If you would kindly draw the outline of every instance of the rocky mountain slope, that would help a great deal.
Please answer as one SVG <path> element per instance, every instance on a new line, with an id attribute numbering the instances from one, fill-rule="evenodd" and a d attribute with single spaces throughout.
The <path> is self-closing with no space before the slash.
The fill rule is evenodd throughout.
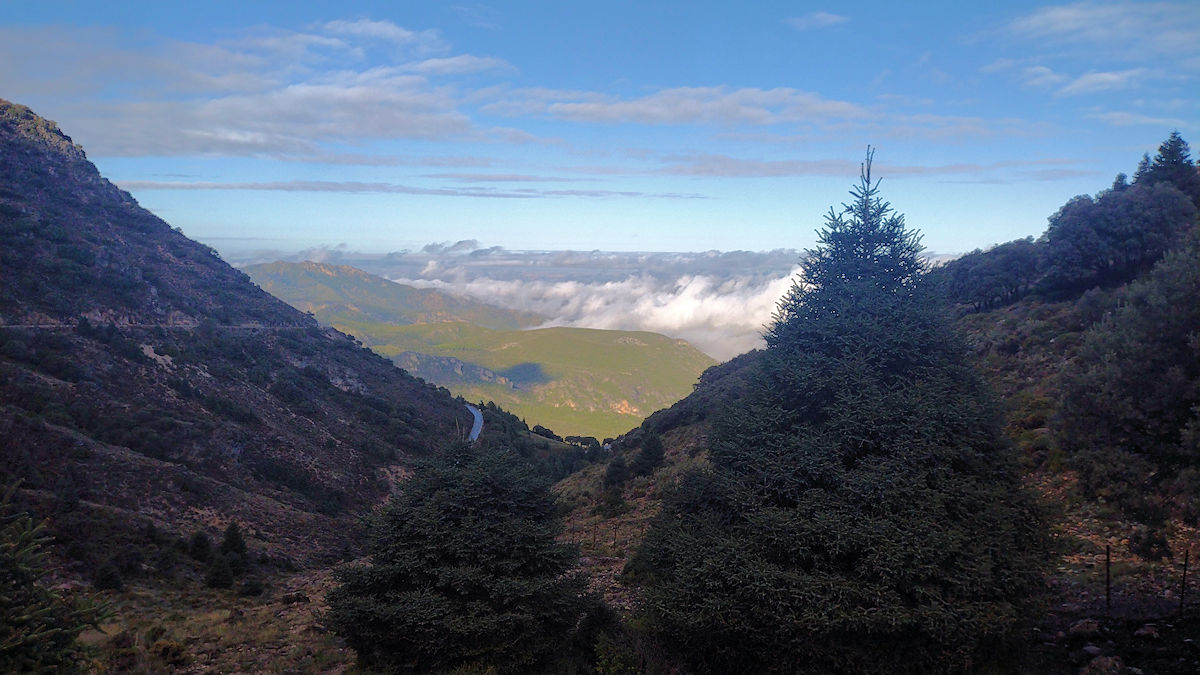
<path id="1" fill-rule="evenodd" d="M 137 551 L 156 551 L 150 533 L 216 533 L 230 521 L 240 522 L 254 550 L 302 562 L 327 559 L 352 546 L 356 516 L 385 496 L 400 465 L 458 438 L 472 424 L 469 412 L 447 392 L 410 376 L 346 336 L 267 294 L 207 247 L 186 238 L 102 177 L 67 135 L 26 108 L 0 100 L 0 428 L 4 442 L 0 484 L 21 480 L 20 500 L 36 515 L 53 515 L 51 529 L 85 578 L 104 562 L 116 560 L 125 575 L 142 575 L 155 564 Z"/>

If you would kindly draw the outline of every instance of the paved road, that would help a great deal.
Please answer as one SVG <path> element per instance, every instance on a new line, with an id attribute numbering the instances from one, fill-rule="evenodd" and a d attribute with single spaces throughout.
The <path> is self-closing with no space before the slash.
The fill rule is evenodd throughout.
<path id="1" fill-rule="evenodd" d="M 476 407 L 467 403 L 465 407 L 471 412 L 474 417 L 474 422 L 468 440 L 472 442 L 476 441 L 481 432 L 483 425 L 483 417 L 480 410 Z"/>

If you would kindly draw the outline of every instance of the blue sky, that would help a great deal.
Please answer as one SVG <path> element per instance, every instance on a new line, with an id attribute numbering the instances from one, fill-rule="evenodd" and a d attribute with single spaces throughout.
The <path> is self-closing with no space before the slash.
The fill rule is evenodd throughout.
<path id="1" fill-rule="evenodd" d="M 930 250 L 949 254 L 1042 232 L 1047 217 L 1073 195 L 1101 191 L 1177 128 L 1188 140 L 1200 139 L 1200 2 L 807 3 L 589 2 L 420 3 L 416 2 L 0 2 L 0 97 L 31 106 L 73 136 L 105 174 L 166 220 L 220 250 L 344 245 L 353 250 L 387 251 L 467 238 L 512 249 L 688 251 L 811 247 L 825 212 L 845 199 L 868 143 L 874 146 L 884 196 L 920 230 Z"/>

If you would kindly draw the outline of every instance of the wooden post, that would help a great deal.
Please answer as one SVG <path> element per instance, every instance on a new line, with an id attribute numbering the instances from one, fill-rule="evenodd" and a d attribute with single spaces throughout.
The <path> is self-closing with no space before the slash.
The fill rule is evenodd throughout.
<path id="1" fill-rule="evenodd" d="M 1111 545 L 1106 545 L 1105 580 L 1105 603 L 1106 617 L 1111 617 L 1111 576 L 1110 572 L 1111 562 Z"/>
<path id="2" fill-rule="evenodd" d="M 1190 546 L 1185 551 L 1185 557 L 1183 566 L 1181 587 L 1179 609 L 1180 614 L 1182 615 L 1185 607 L 1185 599 L 1187 587 L 1187 575 L 1190 552 Z"/>

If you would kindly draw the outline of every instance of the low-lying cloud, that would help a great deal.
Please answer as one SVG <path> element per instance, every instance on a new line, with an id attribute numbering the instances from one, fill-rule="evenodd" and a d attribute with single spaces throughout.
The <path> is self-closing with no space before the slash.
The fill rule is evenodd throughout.
<path id="1" fill-rule="evenodd" d="M 762 334 L 780 300 L 800 271 L 800 252 L 789 249 L 760 252 L 653 253 L 588 251 L 512 251 L 499 247 L 485 247 L 475 240 L 429 244 L 420 250 L 371 255 L 350 252 L 342 248 L 321 248 L 284 256 L 263 253 L 239 262 L 280 259 L 307 260 L 354 266 L 403 284 L 466 295 L 497 306 L 535 312 L 547 318 L 546 326 L 559 326 L 650 331 L 685 340 L 720 361 L 763 345 Z"/>
<path id="2" fill-rule="evenodd" d="M 770 319 L 779 298 L 786 292 L 799 268 L 778 277 L 765 279 L 738 276 L 686 275 L 669 281 L 648 275 L 629 276 L 621 280 L 602 282 L 519 280 L 500 280 L 483 277 L 464 282 L 421 279 L 394 279 L 400 283 L 422 287 L 438 288 L 514 309 L 533 311 L 550 318 L 546 326 L 568 326 L 606 329 L 651 331 L 686 340 L 715 358 L 724 360 L 762 345 L 762 331 Z"/>

